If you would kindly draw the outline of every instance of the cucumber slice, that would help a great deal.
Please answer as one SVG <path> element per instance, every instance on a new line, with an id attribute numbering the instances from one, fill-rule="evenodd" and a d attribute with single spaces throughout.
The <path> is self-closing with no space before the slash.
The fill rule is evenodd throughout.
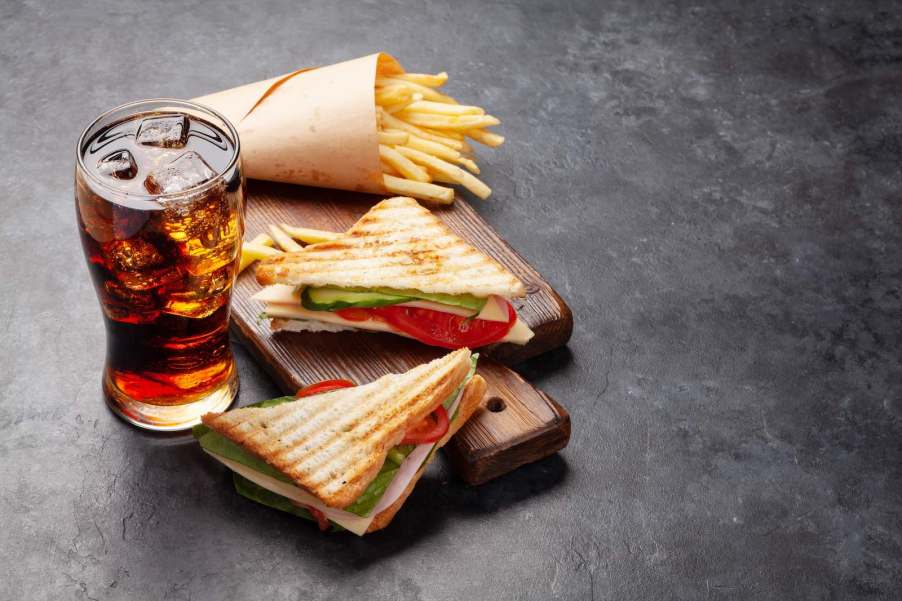
<path id="1" fill-rule="evenodd" d="M 397 290 L 388 288 L 374 288 L 374 292 L 407 296 L 415 299 L 426 300 L 442 304 L 461 307 L 472 311 L 477 315 L 485 305 L 488 299 L 474 296 L 469 294 L 455 295 L 436 293 L 426 293 L 410 289 Z"/>
<path id="2" fill-rule="evenodd" d="M 378 292 L 361 290 L 357 291 L 332 287 L 322 287 L 316 288 L 306 287 L 301 294 L 302 306 L 308 310 L 331 311 L 353 307 L 367 308 L 399 304 L 412 299 L 406 296 L 385 294 Z"/>
<path id="3" fill-rule="evenodd" d="M 467 294 L 463 295 L 453 295 L 434 293 L 426 293 L 415 290 L 402 290 L 387 288 L 344 288 L 329 286 L 304 288 L 301 297 L 302 305 L 308 310 L 331 311 L 352 307 L 366 308 L 393 305 L 415 300 L 425 300 L 442 304 L 464 308 L 478 314 L 484 307 L 488 299 Z"/>

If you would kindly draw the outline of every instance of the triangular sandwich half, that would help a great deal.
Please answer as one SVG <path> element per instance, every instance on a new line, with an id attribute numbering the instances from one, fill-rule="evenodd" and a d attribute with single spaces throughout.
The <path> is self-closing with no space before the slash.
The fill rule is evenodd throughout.
<path id="1" fill-rule="evenodd" d="M 318 515 L 359 535 L 385 527 L 408 496 L 434 454 L 473 414 L 485 393 L 485 381 L 475 373 L 476 356 L 467 349 L 461 349 L 402 374 L 388 374 L 371 383 L 300 398 L 286 397 L 218 414 L 207 414 L 195 432 L 204 450 L 236 472 L 236 488 L 251 499 L 306 517 Z M 434 429 L 430 439 L 410 444 L 411 432 L 422 432 L 423 423 Z M 439 412 L 447 416 L 446 429 L 434 430 Z"/>
<path id="2" fill-rule="evenodd" d="M 273 330 L 314 331 L 368 330 L 390 332 L 446 348 L 477 347 L 498 342 L 527 343 L 534 334 L 517 314 L 509 300 L 526 295 L 525 285 L 508 270 L 455 234 L 438 218 L 411 198 L 395 197 L 377 203 L 339 239 L 310 245 L 301 250 L 263 260 L 256 270 L 257 281 L 267 286 L 253 297 L 266 303 L 264 316 L 271 319 Z"/>

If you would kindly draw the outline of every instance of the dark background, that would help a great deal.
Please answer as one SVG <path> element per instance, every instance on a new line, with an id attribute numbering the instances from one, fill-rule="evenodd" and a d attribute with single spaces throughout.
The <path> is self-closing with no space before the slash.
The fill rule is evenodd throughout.
<path id="1" fill-rule="evenodd" d="M 3 2 L 0 6 L 0 272 L 0 599 L 701 599 L 893 599 L 902 588 L 902 374 L 900 363 L 902 252 L 902 21 L 897 3 L 441 2 L 150 2 Z M 565 452 L 477 489 L 466 488 L 440 460 L 387 531 L 365 538 L 322 536 L 307 523 L 255 505 L 233 493 L 226 472 L 187 442 L 144 435 L 109 414 L 98 389 L 105 334 L 76 236 L 72 182 L 75 138 L 97 114 L 124 101 L 155 96 L 191 97 L 311 65 L 335 62 L 380 50 L 394 53 L 411 71 L 449 71 L 449 93 L 500 116 L 506 145 L 479 153 L 485 179 L 496 191 L 478 210 L 562 293 L 577 322 L 570 347 L 532 361 L 520 371 L 568 407 L 574 434 Z M 238 348 L 244 404 L 277 394 L 266 375 Z"/>

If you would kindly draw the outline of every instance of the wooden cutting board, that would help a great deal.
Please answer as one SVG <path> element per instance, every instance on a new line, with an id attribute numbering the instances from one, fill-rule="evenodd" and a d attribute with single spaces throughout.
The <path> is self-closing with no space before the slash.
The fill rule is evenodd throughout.
<path id="1" fill-rule="evenodd" d="M 527 285 L 527 298 L 514 302 L 519 314 L 536 333 L 529 345 L 498 344 L 480 349 L 479 373 L 487 380 L 488 388 L 482 407 L 446 447 L 456 472 L 469 484 L 479 484 L 562 449 L 570 438 L 570 415 L 550 397 L 536 389 L 503 364 L 514 364 L 566 344 L 572 331 L 572 315 L 566 304 L 543 278 L 499 237 L 464 200 L 458 198 L 452 207 L 429 207 L 455 232 L 509 268 Z M 258 318 L 264 306 L 250 297 L 261 288 L 253 277 L 253 265 L 238 277 L 232 300 L 233 329 L 285 392 L 292 392 L 304 385 L 324 379 L 342 377 L 364 384 L 387 373 L 404 371 L 448 352 L 398 336 L 372 333 L 271 333 L 267 322 Z M 246 231 L 246 240 L 268 231 L 268 225 L 281 223 L 333 231 L 345 231 L 379 199 L 371 195 L 254 181 L 249 182 Z"/>

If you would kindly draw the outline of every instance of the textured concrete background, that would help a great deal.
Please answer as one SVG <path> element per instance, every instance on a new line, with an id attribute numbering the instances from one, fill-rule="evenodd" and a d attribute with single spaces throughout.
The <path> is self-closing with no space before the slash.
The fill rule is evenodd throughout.
<path id="1" fill-rule="evenodd" d="M 898 599 L 902 585 L 902 382 L 900 321 L 902 266 L 902 20 L 894 3 L 801 3 L 485 2 L 193 2 L 189 8 L 161 2 L 49 3 L 2 0 L 0 9 L 0 139 L 2 146 L 0 241 L 0 599 L 700 599 Z M 98 391 L 105 336 L 76 235 L 72 197 L 73 146 L 81 129 L 102 110 L 131 99 L 166 95 L 189 97 L 288 71 L 300 65 L 334 62 L 380 49 L 393 52 L 412 70 L 449 70 L 453 95 L 486 106 L 503 119 L 507 145 L 480 154 L 486 180 L 497 193 L 479 209 L 493 225 L 557 287 L 573 308 L 577 325 L 569 348 L 531 362 L 521 371 L 570 408 L 575 432 L 566 452 L 475 490 L 461 485 L 440 460 L 389 530 L 366 539 L 320 535 L 309 524 L 247 502 L 232 491 L 227 475 L 192 444 L 140 434 L 107 413 Z M 238 348 L 244 404 L 276 394 L 263 372 Z"/>

